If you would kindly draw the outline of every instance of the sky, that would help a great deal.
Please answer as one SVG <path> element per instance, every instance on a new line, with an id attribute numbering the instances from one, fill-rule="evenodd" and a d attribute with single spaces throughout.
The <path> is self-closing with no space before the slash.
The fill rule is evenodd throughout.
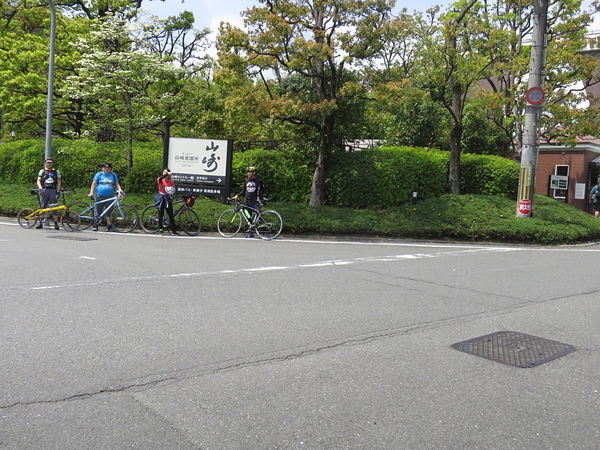
<path id="1" fill-rule="evenodd" d="M 217 31 L 221 22 L 228 22 L 237 26 L 242 27 L 243 23 L 240 13 L 245 10 L 255 5 L 262 5 L 256 0 L 186 0 L 183 2 L 180 0 L 166 0 L 163 2 L 159 0 L 143 0 L 142 7 L 160 18 L 164 18 L 175 15 L 185 10 L 191 11 L 194 15 L 195 21 L 195 28 L 200 29 L 207 27 L 213 32 Z M 406 7 L 411 14 L 414 10 L 423 11 L 436 4 L 448 5 L 450 1 L 446 2 L 433 0 L 400 0 L 396 2 L 396 10 Z"/>
<path id="2" fill-rule="evenodd" d="M 182 0 L 143 0 L 142 8 L 161 18 L 175 15 L 185 10 L 193 12 L 195 20 L 195 28 L 200 29 L 207 27 L 213 32 L 212 39 L 216 37 L 219 25 L 223 21 L 241 27 L 243 23 L 240 13 L 246 9 L 259 4 L 258 0 L 186 0 L 182 3 Z M 395 10 L 398 11 L 405 6 L 410 14 L 415 11 L 423 11 L 436 4 L 442 5 L 442 10 L 454 0 L 397 0 Z M 597 14 L 595 23 L 591 28 L 596 30 L 600 29 L 600 20 Z M 584 0 L 584 6 L 589 4 L 592 0 Z"/>

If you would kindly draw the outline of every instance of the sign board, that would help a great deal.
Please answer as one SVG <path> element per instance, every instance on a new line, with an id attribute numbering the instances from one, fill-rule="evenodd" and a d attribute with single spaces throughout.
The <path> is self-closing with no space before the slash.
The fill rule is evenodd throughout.
<path id="1" fill-rule="evenodd" d="M 172 178 L 176 185 L 178 192 L 193 193 L 199 195 L 228 197 L 231 183 L 231 163 L 233 151 L 233 140 L 178 138 L 170 137 L 169 142 L 169 150 L 166 159 L 167 165 L 173 173 Z"/>
<path id="2" fill-rule="evenodd" d="M 543 101 L 545 97 L 544 90 L 539 87 L 533 87 L 528 90 L 526 94 L 526 100 L 529 104 L 534 105 L 540 105 Z"/>
<path id="3" fill-rule="evenodd" d="M 568 176 L 556 175 L 551 175 L 550 180 L 550 188 L 553 189 L 568 189 Z"/>
<path id="4" fill-rule="evenodd" d="M 574 198 L 577 199 L 585 199 L 587 198 L 586 191 L 586 184 L 584 183 L 576 183 L 575 186 L 575 194 Z"/>
<path id="5" fill-rule="evenodd" d="M 531 201 L 527 199 L 522 199 L 518 204 L 518 212 L 521 214 L 525 215 L 529 215 L 532 211 L 532 205 Z"/>

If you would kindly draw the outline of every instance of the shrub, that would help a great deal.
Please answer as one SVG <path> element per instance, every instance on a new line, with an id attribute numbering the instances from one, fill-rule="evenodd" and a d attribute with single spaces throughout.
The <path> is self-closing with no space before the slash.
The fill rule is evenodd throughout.
<path id="1" fill-rule="evenodd" d="M 411 202 L 414 191 L 420 200 L 438 197 L 447 192 L 449 152 L 406 147 L 389 147 L 352 152 L 335 152 L 326 183 L 325 201 L 327 205 L 358 208 L 399 206 Z M 88 187 L 102 162 L 110 161 L 126 192 L 144 194 L 156 191 L 156 178 L 162 172 L 162 143 L 136 143 L 133 151 L 134 167 L 128 172 L 124 146 L 120 144 L 95 142 L 83 140 L 74 141 L 58 139 L 53 142 L 53 155 L 56 165 L 63 175 L 65 186 L 79 188 Z M 233 154 L 231 195 L 238 193 L 246 176 L 245 168 L 250 165 L 257 167 L 259 177 L 264 180 L 267 193 L 277 201 L 307 203 L 310 197 L 316 156 L 309 157 L 296 151 L 257 149 Z M 461 158 L 461 188 L 463 194 L 495 195 L 516 198 L 519 172 L 518 164 L 500 157 L 487 155 L 464 154 Z M 23 140 L 0 145 L 0 177 L 33 186 L 38 171 L 43 167 L 44 144 L 43 140 Z"/>

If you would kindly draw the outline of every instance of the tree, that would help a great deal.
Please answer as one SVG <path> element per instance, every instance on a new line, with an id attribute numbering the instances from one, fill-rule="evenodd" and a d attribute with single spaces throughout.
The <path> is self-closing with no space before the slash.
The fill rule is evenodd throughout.
<path id="1" fill-rule="evenodd" d="M 36 2 L 1 2 L 0 14 L 0 98 L 2 121 L 12 129 L 16 130 L 19 136 L 35 137 L 45 135 L 45 127 L 48 79 L 48 61 L 50 22 L 50 10 L 44 0 Z M 55 85 L 59 90 L 67 76 L 73 73 L 73 67 L 79 56 L 78 51 L 70 44 L 78 37 L 86 34 L 89 29 L 87 21 L 77 18 L 68 18 L 59 12 L 57 16 L 57 26 L 55 72 Z M 66 137 L 72 129 L 81 129 L 81 116 L 73 113 L 77 107 L 58 95 L 55 88 L 53 128 L 53 133 Z"/>
<path id="2" fill-rule="evenodd" d="M 441 22 L 438 27 L 433 29 L 427 24 L 419 34 L 422 43 L 421 56 L 421 68 L 419 76 L 428 87 L 434 99 L 441 102 L 449 113 L 451 118 L 449 142 L 450 146 L 450 158 L 448 176 L 448 184 L 450 193 L 460 194 L 460 156 L 462 151 L 463 119 L 465 105 L 474 85 L 482 78 L 483 71 L 493 63 L 495 54 L 489 52 L 482 26 L 482 17 L 478 14 L 479 9 L 476 5 L 477 0 L 462 0 L 453 4 L 450 10 L 441 16 Z M 435 11 L 429 13 L 434 16 Z"/>
<path id="3" fill-rule="evenodd" d="M 325 183 L 336 138 L 336 129 L 340 115 L 339 110 L 341 99 L 361 94 L 363 87 L 349 78 L 346 72 L 359 61 L 373 57 L 380 45 L 378 29 L 389 17 L 394 0 L 329 1 L 319 0 L 259 0 L 262 5 L 244 11 L 247 32 L 227 25 L 223 27 L 217 43 L 224 64 L 235 62 L 256 70 L 253 74 L 264 82 L 270 96 L 266 103 L 272 119 L 314 128 L 318 135 L 318 155 L 311 190 L 310 206 L 321 206 L 324 202 Z M 294 74 L 308 80 L 314 100 L 304 92 L 294 93 L 287 91 L 279 95 L 271 86 Z"/>
<path id="4" fill-rule="evenodd" d="M 151 88 L 164 79 L 178 78 L 181 71 L 186 70 L 165 62 L 157 55 L 148 53 L 141 48 L 141 42 L 132 39 L 128 23 L 122 19 L 111 20 L 95 21 L 96 28 L 88 38 L 83 38 L 74 44 L 83 52 L 76 70 L 77 74 L 69 77 L 62 91 L 69 98 L 80 99 L 87 108 L 89 130 L 102 131 L 120 129 L 124 131 L 127 142 L 127 159 L 129 168 L 133 167 L 133 140 L 137 132 L 147 128 L 152 121 L 155 99 Z M 114 140 L 115 136 L 99 134 L 99 140 Z M 107 42 L 112 43 L 107 50 Z"/>
<path id="5" fill-rule="evenodd" d="M 173 65 L 181 70 L 172 72 L 170 77 L 166 71 L 160 80 L 153 87 L 155 98 L 161 100 L 154 103 L 154 116 L 156 120 L 152 128 L 157 129 L 162 139 L 165 150 L 167 150 L 172 126 L 183 123 L 189 123 L 189 117 L 201 114 L 198 110 L 201 105 L 201 99 L 197 89 L 210 90 L 210 75 L 213 63 L 211 59 L 205 53 L 209 46 L 208 37 L 211 31 L 207 28 L 200 30 L 193 29 L 194 19 L 193 13 L 185 11 L 176 16 L 172 16 L 162 20 L 152 16 L 149 21 L 142 24 L 136 39 L 147 52 L 158 57 L 167 64 Z M 205 80 L 204 87 L 200 86 L 201 80 Z"/>
<path id="6" fill-rule="evenodd" d="M 591 13 L 597 10 L 597 5 L 591 4 L 589 11 L 581 11 L 582 0 L 549 1 L 548 24 L 547 62 L 545 70 L 545 85 L 546 97 L 541 127 L 542 139 L 552 143 L 557 141 L 567 144 L 575 144 L 578 135 L 599 135 L 598 109 L 583 106 L 592 99 L 584 92 L 584 86 L 596 84 L 597 62 L 594 58 L 579 53 L 586 44 L 585 34 L 587 27 L 591 22 Z M 530 50 L 529 41 L 532 30 L 533 5 L 502 1 L 492 4 L 485 4 L 488 34 L 494 35 L 499 56 L 493 65 L 485 72 L 486 88 L 477 94 L 483 99 L 487 116 L 505 135 L 506 148 L 503 153 L 508 155 L 517 153 L 523 146 L 523 122 Z"/>

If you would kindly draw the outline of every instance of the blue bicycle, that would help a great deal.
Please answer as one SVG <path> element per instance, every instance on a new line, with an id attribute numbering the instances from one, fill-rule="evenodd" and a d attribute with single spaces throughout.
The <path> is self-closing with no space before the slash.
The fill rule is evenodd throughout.
<path id="1" fill-rule="evenodd" d="M 68 209 L 73 211 L 80 215 L 81 221 L 80 229 L 84 230 L 92 226 L 98 226 L 104 217 L 110 215 L 114 230 L 120 232 L 131 232 L 139 225 L 139 215 L 136 209 L 132 206 L 121 202 L 125 194 L 119 191 L 114 197 L 99 201 L 95 201 L 91 205 L 84 202 L 75 202 L 68 205 Z M 106 205 L 102 213 L 98 215 L 96 206 L 101 204 Z"/>

